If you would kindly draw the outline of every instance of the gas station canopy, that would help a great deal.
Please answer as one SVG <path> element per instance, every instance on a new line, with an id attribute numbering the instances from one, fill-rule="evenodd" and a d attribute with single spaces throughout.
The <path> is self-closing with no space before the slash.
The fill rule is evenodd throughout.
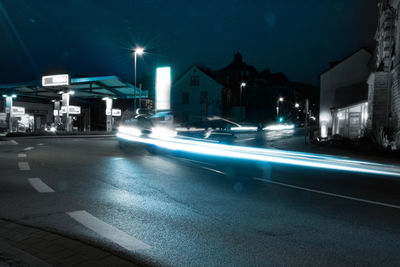
<path id="1" fill-rule="evenodd" d="M 69 85 L 63 87 L 69 90 L 74 90 L 74 98 L 91 99 L 110 97 L 120 99 L 130 99 L 134 98 L 134 86 L 127 82 L 122 81 L 118 76 L 102 76 L 100 77 L 93 77 L 71 78 Z M 62 89 L 58 86 L 56 87 L 42 86 L 42 81 L 34 81 L 30 82 L 21 83 L 0 85 L 0 94 L 15 94 L 19 96 L 23 96 L 37 98 L 42 98 L 53 99 L 60 96 L 59 92 Z M 148 98 L 148 91 L 142 90 L 142 91 L 136 88 L 136 98 Z"/>

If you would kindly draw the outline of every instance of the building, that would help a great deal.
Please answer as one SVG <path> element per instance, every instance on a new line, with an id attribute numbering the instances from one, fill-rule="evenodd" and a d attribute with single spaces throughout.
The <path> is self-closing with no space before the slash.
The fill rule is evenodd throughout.
<path id="1" fill-rule="evenodd" d="M 362 136 L 367 129 L 368 109 L 368 91 L 367 80 L 370 73 L 370 66 L 372 55 L 366 49 L 361 49 L 350 56 L 338 62 L 331 63 L 331 68 L 320 75 L 320 110 L 319 117 L 321 137 L 325 138 L 329 136 L 338 135 L 350 138 L 358 138 Z"/>
<path id="2" fill-rule="evenodd" d="M 222 91 L 224 86 L 219 83 L 207 73 L 207 71 L 195 66 L 191 68 L 178 78 L 172 85 L 172 97 L 171 101 L 172 109 L 174 112 L 175 119 L 180 122 L 190 122 L 203 120 L 205 117 L 215 115 L 221 115 L 222 109 Z"/>
<path id="3" fill-rule="evenodd" d="M 368 109 L 370 116 L 369 127 L 374 130 L 384 128 L 386 132 L 392 132 L 395 134 L 390 138 L 400 140 L 400 60 L 400 18 L 399 14 L 400 8 L 400 0 L 380 0 L 378 3 L 378 24 L 375 36 L 376 43 L 375 57 L 374 59 L 375 63 L 368 79 L 368 84 L 369 88 L 368 97 L 369 104 Z"/>
<path id="4" fill-rule="evenodd" d="M 318 101 L 314 96 L 319 94 L 314 86 L 292 82 L 288 80 L 284 73 L 280 72 L 276 73 L 271 73 L 269 69 L 258 72 L 256 68 L 244 62 L 242 56 L 239 52 L 234 55 L 233 61 L 223 68 L 212 73 L 220 83 L 224 85 L 223 98 L 223 111 L 224 115 L 238 121 L 245 121 L 257 123 L 263 123 L 277 120 L 277 102 L 279 106 L 279 114 L 287 121 L 295 122 L 304 121 L 304 115 L 302 111 L 304 108 L 305 99 L 309 99 L 311 103 L 310 107 L 314 107 Z M 280 103 L 276 101 L 281 98 L 285 100 Z M 296 103 L 301 106 L 295 108 Z"/>

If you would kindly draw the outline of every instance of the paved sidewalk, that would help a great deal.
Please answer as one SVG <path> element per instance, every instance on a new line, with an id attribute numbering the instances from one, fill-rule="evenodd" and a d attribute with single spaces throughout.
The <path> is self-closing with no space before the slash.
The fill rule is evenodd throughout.
<path id="1" fill-rule="evenodd" d="M 21 225 L 0 219 L 0 267 L 12 266 L 13 267 L 34 267 L 39 266 L 43 267 L 52 266 L 129 266 L 139 266 L 103 250 L 69 238 L 35 228 Z"/>

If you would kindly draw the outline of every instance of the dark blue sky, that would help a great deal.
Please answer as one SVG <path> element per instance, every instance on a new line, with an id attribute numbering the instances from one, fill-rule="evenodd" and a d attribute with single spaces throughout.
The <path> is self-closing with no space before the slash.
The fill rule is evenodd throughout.
<path id="1" fill-rule="evenodd" d="M 148 54 L 138 61 L 138 75 L 154 72 L 154 67 L 163 64 L 172 65 L 175 76 L 192 65 L 201 65 L 214 69 L 222 68 L 232 60 L 234 52 L 238 50 L 242 53 L 245 61 L 259 69 L 269 68 L 274 72 L 283 71 L 290 80 L 318 84 L 318 74 L 328 68 L 329 61 L 340 60 L 361 47 L 374 45 L 373 38 L 376 27 L 376 0 L 283 0 L 277 1 L 259 0 L 204 0 L 198 1 L 186 0 L 67 0 L 0 0 L 0 83 L 17 82 L 37 79 L 46 74 L 61 73 L 69 73 L 73 76 L 84 75 L 117 75 L 126 80 L 133 80 L 133 58 L 131 49 L 136 43 L 146 47 Z"/>

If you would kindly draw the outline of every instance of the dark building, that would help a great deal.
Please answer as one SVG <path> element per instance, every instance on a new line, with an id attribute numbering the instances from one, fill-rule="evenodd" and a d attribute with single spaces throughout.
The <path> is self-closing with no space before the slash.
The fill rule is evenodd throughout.
<path id="1" fill-rule="evenodd" d="M 224 86 L 222 99 L 223 101 L 223 114 L 236 120 L 240 121 L 261 122 L 274 121 L 278 119 L 277 108 L 279 104 L 279 117 L 281 117 L 286 121 L 297 122 L 305 120 L 303 111 L 304 107 L 305 99 L 309 99 L 311 104 L 312 113 L 318 110 L 318 104 L 319 92 L 318 88 L 308 85 L 289 81 L 283 73 L 271 73 L 269 68 L 259 72 L 252 66 L 244 62 L 241 53 L 236 53 L 232 62 L 222 69 L 212 72 L 213 77 Z M 278 102 L 279 98 L 283 98 L 283 102 Z"/>

